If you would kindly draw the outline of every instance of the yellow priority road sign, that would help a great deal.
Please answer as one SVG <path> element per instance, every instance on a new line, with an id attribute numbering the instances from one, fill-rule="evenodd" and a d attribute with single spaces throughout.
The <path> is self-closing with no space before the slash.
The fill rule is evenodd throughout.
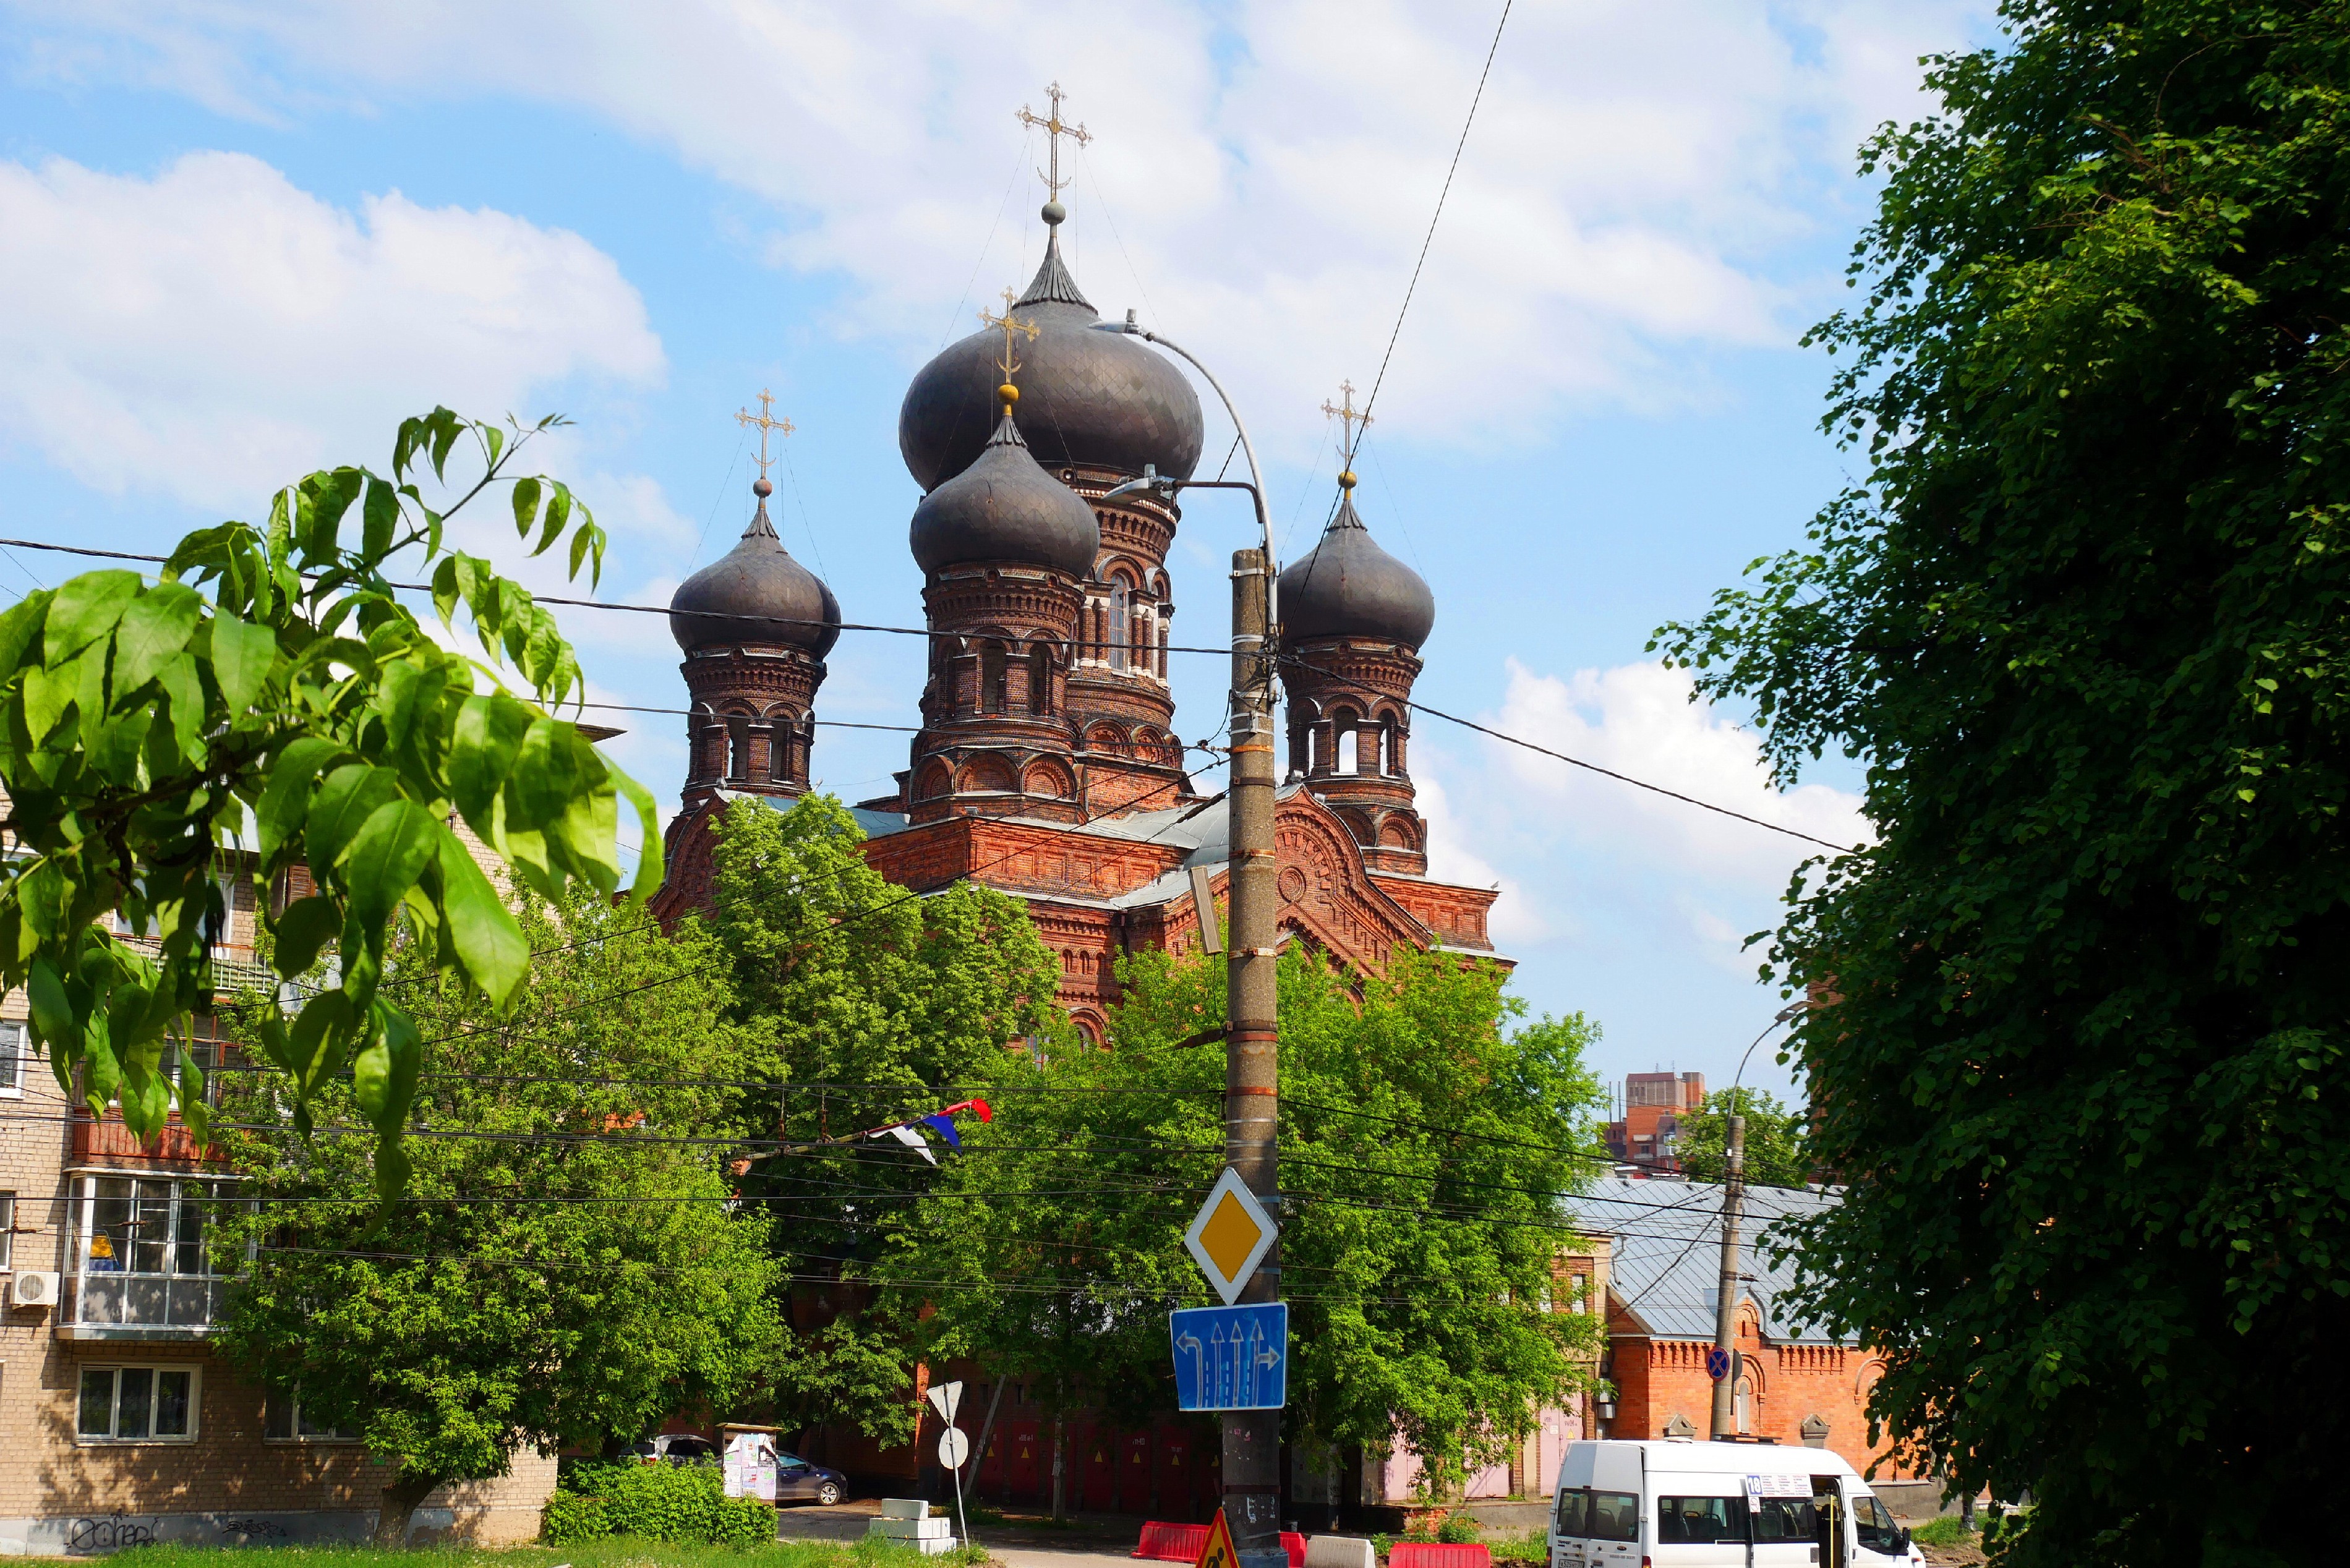
<path id="1" fill-rule="evenodd" d="M 1278 1234 L 1277 1226 L 1233 1168 L 1227 1165 L 1187 1231 L 1184 1243 L 1226 1305 L 1233 1304 Z"/>
<path id="2" fill-rule="evenodd" d="M 1223 1511 L 1219 1508 L 1210 1528 L 1206 1543 L 1194 1568 L 1239 1568 L 1238 1559 Z"/>

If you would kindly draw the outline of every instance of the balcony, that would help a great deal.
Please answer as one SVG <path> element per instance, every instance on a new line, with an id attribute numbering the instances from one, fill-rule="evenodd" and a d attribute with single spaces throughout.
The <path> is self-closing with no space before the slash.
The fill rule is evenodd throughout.
<path id="1" fill-rule="evenodd" d="M 210 1215 L 232 1184 L 222 1179 L 138 1175 L 109 1170 L 76 1170 L 68 1176 L 68 1271 L 55 1331 L 59 1338 L 76 1340 L 185 1341 L 209 1334 L 229 1279 L 213 1272 L 209 1232 Z"/>

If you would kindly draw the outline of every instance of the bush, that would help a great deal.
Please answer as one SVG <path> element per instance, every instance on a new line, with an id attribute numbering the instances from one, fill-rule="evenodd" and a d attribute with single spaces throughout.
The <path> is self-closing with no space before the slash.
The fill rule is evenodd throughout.
<path id="1" fill-rule="evenodd" d="M 1474 1518 L 1465 1509 L 1447 1514 L 1437 1530 L 1437 1540 L 1444 1543 L 1463 1544 L 1474 1543 L 1479 1541 L 1481 1532 Z"/>
<path id="2" fill-rule="evenodd" d="M 628 1535 L 669 1542 L 749 1546 L 771 1543 L 777 1538 L 774 1506 L 755 1498 L 726 1498 L 722 1470 L 714 1467 L 679 1467 L 663 1464 L 580 1467 L 564 1483 L 586 1508 L 567 1504 L 564 1520 L 567 1529 L 600 1520 L 600 1533 Z M 551 1500 L 547 1513 L 548 1542 L 556 1542 L 556 1509 Z M 572 1535 L 563 1541 L 588 1539 L 588 1535 Z"/>
<path id="3" fill-rule="evenodd" d="M 541 1541 L 551 1545 L 571 1544 L 600 1538 L 610 1533 L 609 1523 L 601 1500 L 560 1489 L 549 1496 L 543 1513 Z"/>

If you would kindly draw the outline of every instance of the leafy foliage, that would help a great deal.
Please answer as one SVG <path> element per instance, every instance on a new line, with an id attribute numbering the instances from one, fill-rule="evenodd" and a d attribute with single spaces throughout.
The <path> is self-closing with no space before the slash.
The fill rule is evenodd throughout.
<path id="1" fill-rule="evenodd" d="M 414 1023 L 379 990 L 395 917 L 406 922 L 409 966 L 426 965 L 500 1007 L 522 982 L 529 954 L 498 892 L 450 828 L 453 808 L 525 883 L 550 898 L 583 884 L 607 896 L 618 888 L 617 796 L 629 795 L 650 842 L 656 824 L 650 797 L 602 760 L 574 727 L 494 687 L 501 656 L 542 701 L 558 702 L 581 684 L 577 662 L 549 613 L 484 560 L 443 546 L 447 518 L 495 484 L 508 484 L 516 525 L 544 553 L 569 533 L 569 570 L 600 566 L 605 535 L 561 483 L 505 474 L 517 450 L 553 420 L 508 433 L 440 409 L 400 426 L 388 478 L 354 466 L 315 472 L 274 496 L 266 527 L 230 522 L 184 537 L 152 584 L 129 570 L 94 571 L 30 595 L 0 617 L 0 768 L 15 854 L 0 863 L 0 985 L 26 991 L 32 1029 L 65 1090 L 100 1108 L 117 1096 L 134 1132 L 156 1133 L 176 1101 L 201 1136 L 206 1117 L 200 1070 L 186 1052 L 175 1084 L 161 1069 L 168 1038 L 212 1003 L 209 949 L 226 919 L 217 863 L 253 819 L 262 876 L 307 866 L 317 890 L 284 910 L 275 929 L 281 973 L 300 975 L 331 943 L 335 971 L 290 1016 L 273 1005 L 252 1020 L 259 1042 L 289 1077 L 295 1126 L 309 1129 L 312 1095 L 347 1071 L 356 1073 L 358 1109 L 380 1135 L 378 1168 L 389 1193 L 407 1168 L 399 1143 L 422 1050 Z M 463 606 L 490 664 L 444 650 L 400 601 L 389 571 L 396 557 L 426 566 L 443 627 Z M 444 482 L 451 452 L 467 436 L 481 457 L 482 474 L 441 511 L 427 503 L 419 484 Z M 644 857 L 636 892 L 658 882 L 658 860 Z M 125 941 L 107 926 L 115 914 L 147 940 Z"/>
<path id="2" fill-rule="evenodd" d="M 1749 1184 L 1799 1188 L 1813 1179 L 1813 1167 L 1804 1144 L 1805 1120 L 1801 1111 L 1792 1111 L 1774 1096 L 1763 1092 L 1742 1087 L 1709 1092 L 1699 1109 L 1680 1117 L 1681 1129 L 1674 1147 L 1686 1174 L 1700 1181 L 1719 1182 L 1725 1179 L 1729 1115 L 1744 1116 L 1743 1179 Z"/>
<path id="3" fill-rule="evenodd" d="M 746 1137 L 782 1141 L 781 1151 L 738 1164 L 740 1191 L 778 1216 L 777 1255 L 815 1306 L 770 1368 L 778 1418 L 787 1424 L 852 1423 L 876 1438 L 902 1442 L 912 1435 L 911 1353 L 899 1324 L 826 1282 L 857 1275 L 881 1250 L 878 1222 L 929 1187 L 936 1173 L 903 1145 L 863 1140 L 861 1131 L 939 1109 L 942 1086 L 996 1083 L 1018 1044 L 1075 1038 L 1055 1001 L 1059 965 L 1016 898 L 966 882 L 925 897 L 889 882 L 861 857 L 862 829 L 837 800 L 811 794 L 779 811 L 754 799 L 736 802 L 723 817 L 708 935 L 730 974 L 735 1016 L 754 1045 L 748 1075 L 783 1084 L 830 1085 L 738 1104 L 735 1123 Z"/>
<path id="4" fill-rule="evenodd" d="M 1596 1319 L 1548 1309 L 1554 1258 L 1566 1241 L 1555 1197 L 1594 1165 L 1597 1083 L 1581 1061 L 1593 1032 L 1579 1017 L 1503 1027 L 1522 1013 L 1498 969 L 1445 955 L 1401 954 L 1386 978 L 1342 976 L 1300 944 L 1284 955 L 1280 973 L 1284 1297 L 1292 1304 L 1292 1362 L 1285 1429 L 1292 1440 L 1387 1447 L 1399 1429 L 1440 1487 L 1504 1449 L 1547 1404 L 1575 1387 L 1596 1345 Z M 1222 1042 L 1195 1043 L 1223 1023 L 1223 964 L 1142 953 L 1124 961 L 1111 1049 L 1071 1045 L 1003 1064 L 999 1112 L 889 1233 L 889 1251 L 866 1271 L 899 1305 L 923 1355 L 976 1356 L 998 1375 L 1023 1376 L 1049 1409 L 1097 1399 L 1124 1420 L 1173 1408 L 1165 1312 L 1211 1301 L 1180 1237 L 1222 1166 Z"/>
<path id="5" fill-rule="evenodd" d="M 1827 1322 L 1888 1348 L 1871 1410 L 1966 1484 L 2039 1500 L 2012 1563 L 2280 1563 L 2306 1547 L 2274 1533 L 2300 1500 L 2339 1490 L 2324 1411 L 2350 1394 L 2338 1339 L 2350 1293 L 2350 1174 L 2343 1164 L 2350 796 L 2350 10 L 2337 2 L 2009 0 L 2009 46 L 1931 62 L 1938 116 L 1880 133 L 1863 156 L 1887 184 L 1853 268 L 1867 296 L 1814 334 L 1846 355 L 1828 424 L 1869 448 L 1869 482 L 1821 514 L 1811 542 L 1663 639 L 1711 694 L 1752 699 L 1783 771 L 1833 749 L 1866 759 L 1877 844 L 1801 888 L 1773 953 L 1783 979 L 1822 987 L 1797 1042 L 1821 1115 L 1813 1148 L 1854 1188 L 1806 1238 L 1803 1292 Z"/>
<path id="6" fill-rule="evenodd" d="M 462 986 L 424 969 L 388 980 L 427 1033 L 411 1182 L 401 1198 L 380 1203 L 370 1190 L 364 1143 L 345 1135 L 359 1085 L 339 1078 L 312 1091 L 326 1122 L 308 1141 L 279 1119 L 291 1088 L 282 1071 L 256 1072 L 225 1096 L 230 1151 L 252 1203 L 223 1226 L 219 1246 L 256 1245 L 251 1271 L 230 1296 L 215 1343 L 255 1379 L 299 1395 L 306 1416 L 354 1431 L 397 1470 L 385 1490 L 387 1521 L 442 1481 L 502 1475 L 520 1446 L 601 1448 L 635 1438 L 675 1407 L 736 1397 L 763 1372 L 780 1338 L 766 1216 L 735 1210 L 707 1140 L 731 1132 L 726 1081 L 742 1077 L 755 1054 L 732 1021 L 723 964 L 706 935 L 688 926 L 673 940 L 590 894 L 555 908 L 526 903 L 517 926 L 538 957 L 509 1014 L 496 1019 Z"/>
<path id="7" fill-rule="evenodd" d="M 552 1544 L 616 1534 L 645 1540 L 752 1547 L 775 1542 L 777 1512 L 774 1505 L 754 1497 L 726 1498 L 723 1472 L 717 1465 L 627 1464 L 585 1467 L 576 1469 L 547 1505 L 543 1538 Z"/>

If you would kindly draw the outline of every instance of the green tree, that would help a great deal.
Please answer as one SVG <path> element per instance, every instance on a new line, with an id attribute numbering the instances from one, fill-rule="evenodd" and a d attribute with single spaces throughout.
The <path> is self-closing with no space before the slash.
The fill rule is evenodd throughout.
<path id="1" fill-rule="evenodd" d="M 2039 1500 L 2014 1563 L 2271 1563 L 2307 1552 L 2304 1500 L 2338 1493 L 2338 1456 L 2322 1418 L 2350 1393 L 2340 1342 L 2350 1290 L 2350 1179 L 2344 1164 L 2350 799 L 2350 10 L 2337 1 L 2009 0 L 2003 47 L 1929 61 L 1936 115 L 1879 134 L 1863 154 L 1885 189 L 1853 267 L 1866 299 L 1814 331 L 1845 363 L 1826 423 L 1869 448 L 1867 483 L 1821 514 L 1810 544 L 1662 639 L 1712 696 L 1752 699 L 1783 774 L 1832 749 L 1866 760 L 1875 845 L 1798 888 L 1772 957 L 1785 981 L 1822 987 L 1795 1040 L 1820 1116 L 1812 1149 L 1853 1187 L 1804 1238 L 1804 1293 L 1816 1314 L 1887 1351 L 1871 1411 L 1966 1484 Z"/>
<path id="2" fill-rule="evenodd" d="M 1295 1441 L 1386 1448 L 1399 1431 L 1440 1489 L 1522 1438 L 1540 1407 L 1577 1387 L 1596 1348 L 1597 1319 L 1553 1307 L 1553 1261 L 1568 1241 L 1556 1197 L 1604 1164 L 1593 1116 L 1601 1095 L 1582 1056 L 1595 1032 L 1579 1017 L 1524 1023 L 1498 968 L 1441 954 L 1400 954 L 1386 977 L 1347 976 L 1299 943 L 1280 967 L 1284 1295 L 1293 1310 L 1287 1435 Z M 1223 963 L 1142 953 L 1126 960 L 1109 1048 L 1068 1047 L 1003 1064 L 993 1122 L 972 1129 L 895 1228 L 869 1277 L 886 1287 L 926 1355 L 974 1355 L 997 1374 L 1024 1377 L 1053 1415 L 1097 1399 L 1127 1421 L 1173 1408 L 1166 1311 L 1213 1301 L 1180 1239 L 1222 1166 Z"/>
<path id="3" fill-rule="evenodd" d="M 525 898 L 517 922 L 536 958 L 511 1011 L 501 1015 L 426 967 L 385 981 L 426 1033 L 407 1189 L 388 1202 L 373 1194 L 365 1139 L 350 1137 L 358 1093 L 347 1077 L 314 1089 L 321 1126 L 307 1139 L 280 1119 L 291 1085 L 280 1071 L 234 1076 L 224 1106 L 241 1199 L 213 1244 L 256 1249 L 225 1307 L 216 1345 L 250 1376 L 299 1400 L 304 1418 L 354 1431 L 390 1469 L 382 1488 L 378 1539 L 397 1545 L 416 1507 L 436 1485 L 504 1474 L 521 1446 L 605 1448 L 635 1438 L 676 1407 L 730 1402 L 763 1376 L 783 1340 L 767 1216 L 733 1203 L 717 1150 L 733 1127 L 733 1085 L 757 1066 L 759 1054 L 731 1013 L 725 967 L 707 935 L 689 925 L 673 941 L 602 898 L 583 895 L 554 909 Z"/>
<path id="4" fill-rule="evenodd" d="M 1742 1088 L 1709 1092 L 1699 1109 L 1681 1117 L 1674 1149 L 1687 1175 L 1700 1181 L 1721 1182 L 1725 1177 L 1729 1115 L 1745 1116 L 1743 1178 L 1750 1184 L 1800 1188 L 1813 1179 L 1813 1167 L 1804 1143 L 1805 1117 L 1767 1093 Z"/>
<path id="5" fill-rule="evenodd" d="M 742 1097 L 735 1125 L 761 1151 L 736 1162 L 742 1193 L 776 1216 L 776 1254 L 811 1307 L 772 1369 L 776 1418 L 787 1427 L 847 1422 L 885 1441 L 910 1438 L 912 1357 L 903 1323 L 835 1280 L 857 1277 L 880 1251 L 884 1224 L 929 1184 L 932 1169 L 901 1143 L 864 1139 L 863 1131 L 937 1110 L 955 1085 L 989 1085 L 1034 1043 L 1058 1044 L 1075 1034 L 1055 1001 L 1059 967 L 1016 898 L 965 881 L 925 895 L 891 883 L 862 858 L 863 830 L 836 799 L 811 794 L 780 811 L 750 798 L 733 803 L 721 821 L 707 931 L 729 976 L 758 1081 L 783 1085 Z"/>
<path id="6" fill-rule="evenodd" d="M 608 896 L 618 888 L 617 797 L 630 796 L 649 844 L 658 828 L 650 799 L 566 724 L 498 686 L 500 654 L 541 701 L 558 702 L 581 685 L 577 662 L 547 611 L 482 559 L 444 547 L 446 519 L 494 488 L 509 497 L 517 528 L 543 553 L 569 533 L 569 573 L 600 566 L 605 536 L 562 483 L 506 472 L 521 446 L 557 420 L 508 431 L 439 410 L 400 426 L 387 478 L 353 466 L 315 472 L 274 496 L 266 527 L 228 522 L 185 536 L 151 583 L 129 569 L 92 572 L 30 595 L 0 617 L 0 771 L 13 853 L 0 861 L 0 986 L 26 992 L 31 1028 L 68 1096 L 84 1095 L 97 1115 L 116 1096 L 132 1130 L 154 1134 L 176 1102 L 202 1135 L 205 1100 L 192 1053 L 179 1052 L 181 1084 L 165 1083 L 166 1044 L 213 1002 L 208 948 L 226 918 L 213 874 L 221 853 L 252 830 L 263 876 L 306 865 L 317 887 L 275 922 L 282 971 L 299 975 L 330 942 L 339 957 L 331 978 L 288 1017 L 272 1002 L 251 1019 L 256 1040 L 287 1074 L 294 1126 L 308 1129 L 314 1089 L 355 1070 L 359 1109 L 380 1136 L 376 1168 L 390 1192 L 406 1169 L 399 1141 L 421 1052 L 414 1023 L 379 987 L 394 917 L 410 931 L 407 957 L 501 1006 L 521 982 L 529 954 L 507 907 L 449 827 L 455 810 L 525 883 L 551 898 L 582 884 Z M 489 664 L 442 649 L 399 597 L 393 566 L 426 572 L 442 626 L 467 611 Z M 481 471 L 436 510 L 419 486 L 444 491 L 451 452 L 467 437 Z M 118 909 L 150 942 L 126 945 L 105 920 Z M 658 884 L 658 858 L 643 857 L 635 892 Z"/>

